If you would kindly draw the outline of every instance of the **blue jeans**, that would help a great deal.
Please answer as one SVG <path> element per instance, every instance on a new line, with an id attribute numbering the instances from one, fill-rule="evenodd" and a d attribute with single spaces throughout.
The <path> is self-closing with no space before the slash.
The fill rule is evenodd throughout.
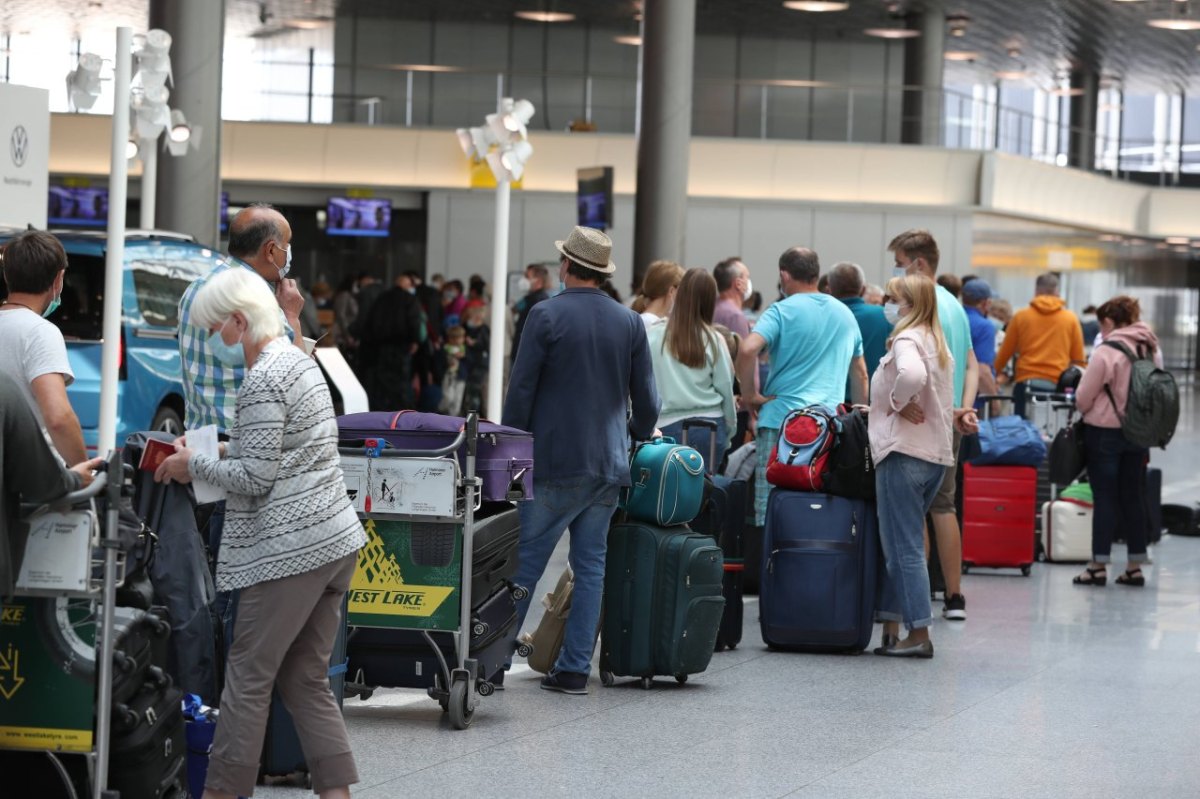
<path id="1" fill-rule="evenodd" d="M 1111 548 L 1118 529 L 1123 529 L 1128 548 L 1128 561 L 1131 565 L 1147 562 L 1147 511 L 1145 485 L 1148 450 L 1137 447 L 1127 441 L 1120 429 L 1103 428 L 1084 425 L 1084 435 L 1088 478 L 1093 490 L 1094 501 L 1092 535 L 1093 562 L 1111 563 Z"/>
<path id="2" fill-rule="evenodd" d="M 515 583 L 529 589 L 529 596 L 517 604 L 518 630 L 524 622 L 538 582 L 543 575 L 550 558 L 564 531 L 570 529 L 569 562 L 574 573 L 574 589 L 564 635 L 564 644 L 553 671 L 589 674 L 599 624 L 603 594 L 608 532 L 619 494 L 619 486 L 589 478 L 558 482 L 534 482 L 534 500 L 519 503 L 520 521 L 519 565 Z"/>
<path id="3" fill-rule="evenodd" d="M 712 476 L 723 460 L 728 443 L 728 431 L 724 418 L 710 418 L 704 417 L 706 421 L 711 421 L 717 423 L 716 436 L 715 461 L 712 457 L 712 447 L 711 442 L 713 433 L 709 428 L 698 426 L 690 427 L 687 445 L 697 450 L 703 457 L 705 464 L 706 472 Z M 661 432 L 664 436 L 673 438 L 676 442 L 683 443 L 683 428 L 684 420 L 661 428 Z"/>
<path id="4" fill-rule="evenodd" d="M 901 453 L 893 452 L 876 465 L 876 488 L 880 538 L 887 566 L 877 613 L 877 618 L 888 621 L 902 621 L 908 630 L 930 626 L 933 620 L 930 598 L 930 588 L 924 546 L 924 519 L 937 494 L 947 467 L 915 458 Z"/>

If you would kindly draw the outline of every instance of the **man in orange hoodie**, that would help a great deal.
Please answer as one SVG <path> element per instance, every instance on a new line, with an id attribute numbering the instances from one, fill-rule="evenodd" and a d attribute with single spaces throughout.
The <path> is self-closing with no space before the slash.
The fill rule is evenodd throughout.
<path id="1" fill-rule="evenodd" d="M 1044 381 L 1050 385 L 1045 388 L 1052 391 L 1061 374 L 1072 364 L 1086 366 L 1081 323 L 1076 315 L 1065 308 L 1065 302 L 1058 296 L 1059 280 L 1054 273 L 1046 273 L 1037 278 L 1035 296 L 1028 307 L 1016 313 L 1007 328 L 1004 340 L 995 362 L 997 371 L 1003 371 L 1011 358 L 1016 355 L 1014 399 L 1016 414 L 1024 416 L 1026 398 L 1030 381 Z"/>

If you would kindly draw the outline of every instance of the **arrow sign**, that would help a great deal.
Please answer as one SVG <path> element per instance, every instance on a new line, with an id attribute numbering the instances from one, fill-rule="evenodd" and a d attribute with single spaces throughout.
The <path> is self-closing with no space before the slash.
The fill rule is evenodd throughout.
<path id="1" fill-rule="evenodd" d="M 19 651 L 13 649 L 10 643 L 6 653 L 0 656 L 0 694 L 9 701 L 24 682 L 25 678 L 19 676 L 18 670 L 19 662 Z"/>

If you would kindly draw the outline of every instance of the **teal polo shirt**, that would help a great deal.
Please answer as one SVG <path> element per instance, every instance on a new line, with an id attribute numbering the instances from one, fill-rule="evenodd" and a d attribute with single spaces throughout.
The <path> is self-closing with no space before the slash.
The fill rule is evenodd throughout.
<path id="1" fill-rule="evenodd" d="M 965 376 L 969 353 L 973 351 L 970 323 L 965 311 L 959 301 L 946 289 L 939 285 L 936 287 L 939 318 L 947 344 L 954 361 L 954 399 L 955 407 L 962 407 L 963 393 L 965 385 Z"/>

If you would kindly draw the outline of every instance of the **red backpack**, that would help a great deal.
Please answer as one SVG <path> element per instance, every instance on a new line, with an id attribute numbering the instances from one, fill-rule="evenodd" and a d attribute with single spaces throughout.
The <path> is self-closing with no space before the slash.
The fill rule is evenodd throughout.
<path id="1" fill-rule="evenodd" d="M 836 440 L 834 417 L 828 410 L 820 406 L 810 406 L 789 413 L 782 425 L 778 442 L 770 453 L 766 473 L 767 481 L 777 487 L 801 491 L 818 492 L 823 491 L 823 476 L 829 467 L 828 461 Z"/>

